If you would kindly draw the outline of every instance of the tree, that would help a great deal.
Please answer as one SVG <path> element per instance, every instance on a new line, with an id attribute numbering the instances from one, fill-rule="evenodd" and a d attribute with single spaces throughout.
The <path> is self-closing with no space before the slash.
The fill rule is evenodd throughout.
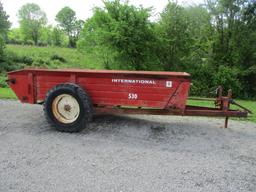
<path id="1" fill-rule="evenodd" d="M 104 8 L 95 8 L 93 16 L 85 23 L 84 29 L 81 35 L 79 43 L 79 47 L 86 50 L 90 50 L 99 55 L 105 55 L 105 67 L 140 70 L 153 69 L 158 70 L 153 66 L 158 64 L 154 51 L 153 52 L 154 43 L 156 39 L 154 33 L 153 26 L 149 19 L 151 10 L 133 6 L 128 4 L 128 2 L 121 3 L 122 2 L 118 0 L 113 1 L 104 1 Z M 118 66 L 109 66 L 109 61 L 118 63 Z"/>
<path id="2" fill-rule="evenodd" d="M 53 45 L 56 46 L 64 46 L 65 40 L 66 35 L 65 35 L 63 31 L 57 27 L 54 27 L 52 33 L 52 37 Z"/>
<path id="3" fill-rule="evenodd" d="M 53 41 L 53 45 L 57 46 L 61 46 L 61 34 L 62 36 L 61 30 L 60 30 L 56 27 L 53 28 L 52 37 Z"/>
<path id="4" fill-rule="evenodd" d="M 84 26 L 84 23 L 86 23 L 82 20 L 77 20 L 75 23 L 73 34 L 74 41 L 77 42 Z"/>
<path id="5" fill-rule="evenodd" d="M 178 71 L 184 71 L 188 72 L 192 75 L 193 79 L 192 93 L 207 95 L 212 85 L 213 76 L 211 71 L 212 67 L 211 63 L 212 41 L 212 34 L 211 17 L 206 8 L 202 6 L 195 6 L 183 7 L 175 3 L 169 2 L 163 11 L 160 15 L 160 19 L 157 25 L 157 34 L 160 40 L 158 53 L 161 63 L 165 70 Z"/>
<path id="6" fill-rule="evenodd" d="M 10 22 L 8 20 L 8 16 L 4 10 L 2 4 L 0 0 L 0 60 L 2 60 L 3 54 L 4 45 L 5 41 L 7 38 L 7 33 L 10 27 Z"/>
<path id="7" fill-rule="evenodd" d="M 211 24 L 211 16 L 205 6 L 198 5 L 198 6 L 185 7 L 185 12 L 187 19 L 187 28 L 189 39 L 190 40 L 186 43 L 188 52 L 183 55 L 181 63 L 182 67 L 179 71 L 185 71 L 189 72 L 192 76 L 192 80 L 193 84 L 191 91 L 192 94 L 207 96 L 210 91 L 212 87 L 217 86 L 213 82 L 213 75 L 216 68 L 212 63 L 213 39 L 213 28 Z"/>
<path id="8" fill-rule="evenodd" d="M 256 94 L 255 83 L 256 77 L 255 79 L 256 70 L 255 72 L 256 54 L 256 37 L 255 19 L 256 11 L 256 4 L 255 0 L 223 0 L 219 1 L 215 0 L 207 0 L 207 6 L 211 15 L 214 28 L 214 33 L 213 56 L 212 60 L 215 66 L 227 66 L 231 68 L 235 68 L 239 69 L 236 81 L 243 82 L 243 90 L 240 96 L 247 97 L 251 97 Z"/>
<path id="9" fill-rule="evenodd" d="M 47 22 L 47 20 L 45 12 L 43 12 L 39 6 L 39 5 L 33 3 L 29 3 L 24 5 L 23 5 L 18 12 L 18 14 L 20 25 L 21 30 L 23 34 L 24 38 L 25 41 L 29 40 L 33 40 L 36 46 L 38 43 L 38 41 L 40 37 L 42 28 L 44 27 Z"/>
<path id="10" fill-rule="evenodd" d="M 41 32 L 40 38 L 38 42 L 38 46 L 44 46 L 48 45 L 48 46 L 52 45 L 52 33 L 53 29 L 51 25 L 47 26 L 42 27 Z"/>
<path id="11" fill-rule="evenodd" d="M 20 28 L 12 28 L 14 29 L 10 29 L 8 33 L 8 43 L 13 44 L 22 44 L 23 40 L 23 36 L 21 32 Z"/>
<path id="12" fill-rule="evenodd" d="M 82 20 L 77 20 L 75 11 L 73 10 L 69 7 L 64 7 L 64 8 L 60 10 L 56 16 L 56 20 L 59 24 L 61 28 L 65 31 L 69 38 L 69 46 L 72 47 L 76 47 L 76 42 L 82 29 L 82 27 L 84 23 Z"/>
<path id="13" fill-rule="evenodd" d="M 191 40 L 188 28 L 189 24 L 188 17 L 184 8 L 180 6 L 176 3 L 169 2 L 165 9 L 161 14 L 161 18 L 159 24 L 158 34 L 160 35 L 161 45 L 160 43 L 161 48 L 160 57 L 165 70 L 178 70 L 182 69 L 182 60 L 185 55 L 189 54 L 189 44 Z"/>
<path id="14" fill-rule="evenodd" d="M 241 22 L 243 10 L 249 2 L 248 0 L 208 0 L 207 6 L 212 16 L 213 23 L 215 26 L 215 36 L 213 48 L 214 60 L 216 61 L 216 65 L 225 64 L 231 66 L 239 65 L 241 63 L 239 50 L 240 50 L 237 43 L 242 40 L 236 37 L 241 36 L 245 37 L 242 32 L 244 23 Z"/>

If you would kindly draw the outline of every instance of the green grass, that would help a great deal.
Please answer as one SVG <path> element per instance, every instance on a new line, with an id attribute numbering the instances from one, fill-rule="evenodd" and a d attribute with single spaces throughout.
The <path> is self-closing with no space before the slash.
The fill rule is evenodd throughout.
<path id="1" fill-rule="evenodd" d="M 236 100 L 238 103 L 245 107 L 249 109 L 254 113 L 248 117 L 248 120 L 251 121 L 256 122 L 256 101 L 238 100 Z M 0 99 L 17 99 L 16 95 L 13 92 L 10 88 L 0 88 Z M 209 101 L 202 101 L 188 100 L 188 104 L 191 105 L 197 106 L 214 107 L 214 103 Z M 238 109 L 234 107 L 233 109 Z M 243 119 L 239 119 L 237 120 L 241 120 Z"/>
<path id="2" fill-rule="evenodd" d="M 14 93 L 10 88 L 0 88 L 0 99 L 17 99 L 16 95 Z"/>
<path id="3" fill-rule="evenodd" d="M 77 49 L 64 48 L 56 47 L 37 47 L 33 46 L 13 45 L 7 45 L 7 51 L 13 52 L 17 55 L 22 57 L 26 56 L 31 58 L 36 61 L 41 60 L 43 61 L 54 62 L 50 60 L 53 55 L 57 55 L 60 56 L 66 60 L 65 64 L 60 62 L 55 64 L 56 69 L 57 68 L 71 68 L 92 69 L 101 69 L 104 67 L 101 63 L 98 58 L 91 55 L 79 52 Z"/>
<path id="4" fill-rule="evenodd" d="M 235 100 L 236 102 L 252 111 L 253 113 L 251 116 L 249 113 L 249 117 L 247 119 L 250 121 L 256 122 L 256 101 L 242 100 Z M 214 102 L 210 101 L 202 101 L 192 100 L 188 100 L 188 105 L 201 106 L 210 107 L 214 107 Z M 231 106 L 232 109 L 239 109 L 239 108 L 235 106 Z"/>

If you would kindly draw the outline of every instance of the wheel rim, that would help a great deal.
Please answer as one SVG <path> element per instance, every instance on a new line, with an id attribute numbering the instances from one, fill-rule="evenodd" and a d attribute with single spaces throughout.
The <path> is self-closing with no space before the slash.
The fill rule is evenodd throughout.
<path id="1" fill-rule="evenodd" d="M 62 94 L 58 96 L 53 100 L 52 107 L 53 114 L 58 121 L 62 123 L 67 124 L 75 122 L 79 116 L 80 112 L 80 108 L 79 104 L 76 99 L 72 96 L 67 94 Z"/>

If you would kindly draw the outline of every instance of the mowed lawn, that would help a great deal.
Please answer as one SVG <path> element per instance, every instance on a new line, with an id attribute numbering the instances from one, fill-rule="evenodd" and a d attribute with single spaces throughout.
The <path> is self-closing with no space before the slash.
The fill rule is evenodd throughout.
<path id="1" fill-rule="evenodd" d="M 254 113 L 251 115 L 249 115 L 248 120 L 251 121 L 256 122 L 256 101 L 238 100 L 236 100 L 238 103 L 247 108 L 251 110 Z M 17 99 L 16 95 L 13 92 L 10 88 L 0 88 L 0 99 Z M 214 103 L 209 101 L 202 101 L 188 100 L 188 104 L 190 105 L 199 106 L 214 107 Z M 240 120 L 244 120 L 242 117 L 241 119 L 237 119 Z M 233 107 L 233 109 L 238 109 L 235 107 Z"/>

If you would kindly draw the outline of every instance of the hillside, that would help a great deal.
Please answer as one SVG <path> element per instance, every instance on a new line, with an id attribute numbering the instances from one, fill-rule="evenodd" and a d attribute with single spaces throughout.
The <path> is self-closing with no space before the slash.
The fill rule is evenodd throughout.
<path id="1" fill-rule="evenodd" d="M 99 63 L 96 58 L 91 55 L 87 55 L 83 53 L 79 52 L 75 49 L 55 47 L 38 47 L 32 46 L 12 45 L 7 45 L 7 52 L 14 54 L 17 59 L 17 62 L 25 64 L 27 66 L 45 67 L 54 68 L 78 68 L 95 69 L 99 69 L 103 67 L 99 64 Z"/>

